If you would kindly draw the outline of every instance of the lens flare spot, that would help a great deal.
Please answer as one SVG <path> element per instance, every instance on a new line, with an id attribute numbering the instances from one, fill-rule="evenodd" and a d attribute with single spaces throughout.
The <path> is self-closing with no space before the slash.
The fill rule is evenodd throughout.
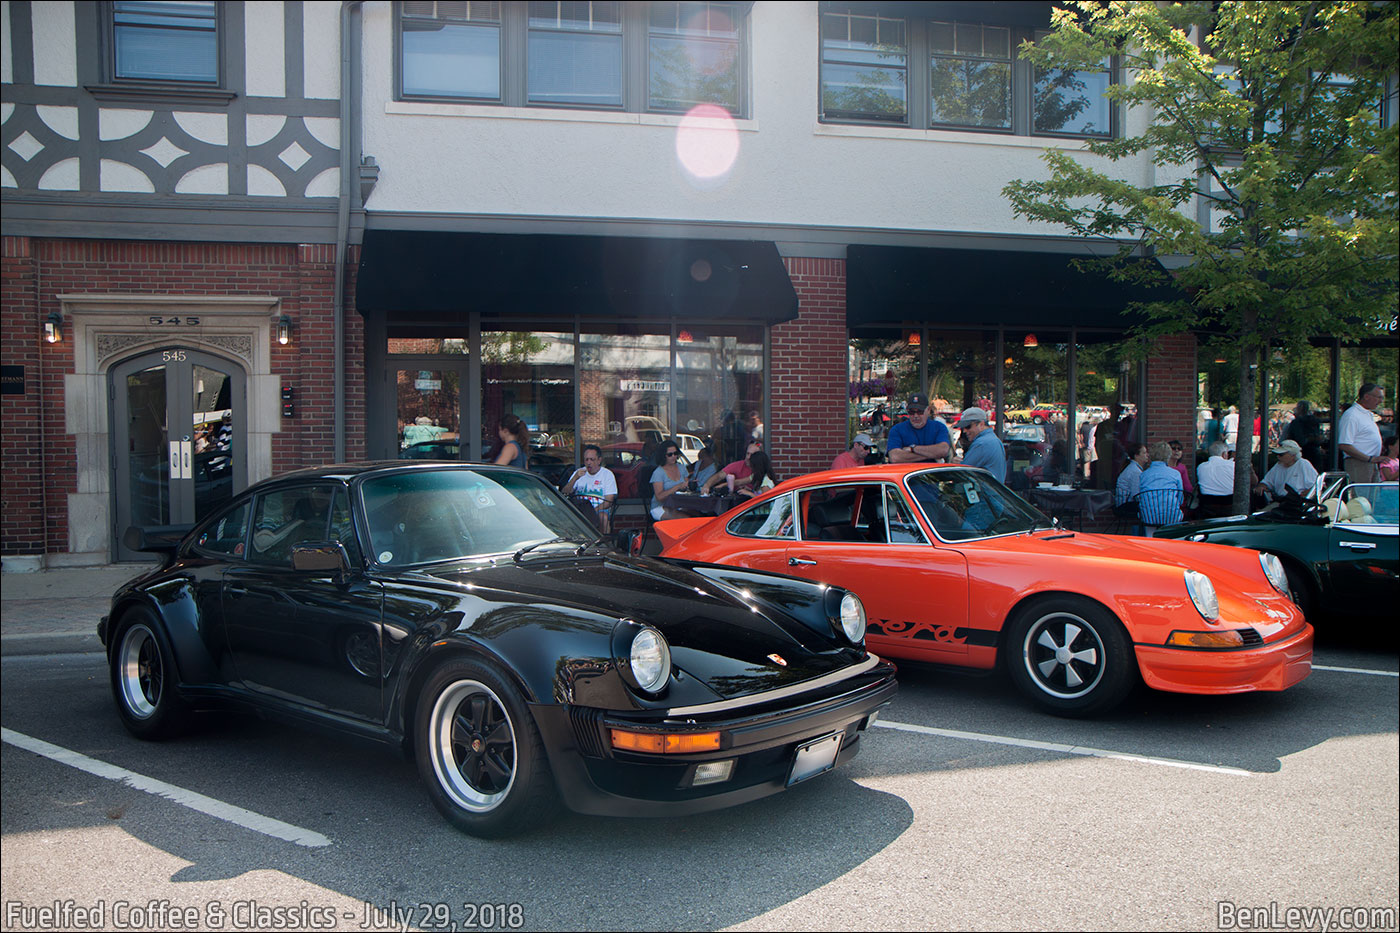
<path id="1" fill-rule="evenodd" d="M 681 121 L 676 133 L 676 153 L 681 165 L 690 175 L 699 180 L 713 180 L 721 178 L 731 170 L 737 158 L 739 147 L 738 132 L 732 116 L 721 107 L 711 104 L 701 104 L 689 111 Z"/>

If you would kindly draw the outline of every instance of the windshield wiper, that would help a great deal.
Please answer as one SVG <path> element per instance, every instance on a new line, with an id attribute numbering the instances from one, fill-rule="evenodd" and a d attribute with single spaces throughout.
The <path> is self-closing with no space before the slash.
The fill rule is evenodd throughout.
<path id="1" fill-rule="evenodd" d="M 603 535 L 598 535 L 590 541 L 581 544 L 575 553 L 580 556 L 588 549 L 606 543 L 607 537 Z"/>
<path id="2" fill-rule="evenodd" d="M 513 559 L 517 564 L 524 555 L 535 549 L 546 545 L 560 543 L 571 543 L 576 541 L 576 539 L 564 536 L 556 536 L 554 538 L 543 540 L 521 548 L 514 553 Z"/>

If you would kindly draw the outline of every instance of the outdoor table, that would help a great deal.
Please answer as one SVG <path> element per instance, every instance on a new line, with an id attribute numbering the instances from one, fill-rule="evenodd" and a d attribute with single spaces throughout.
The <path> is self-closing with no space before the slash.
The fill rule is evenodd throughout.
<path id="1" fill-rule="evenodd" d="M 1112 507 L 1113 492 L 1105 489 L 1087 489 L 1071 487 L 1038 487 L 1029 489 L 1030 497 L 1035 505 L 1051 517 L 1059 517 L 1067 526 L 1076 527 L 1080 524 L 1080 515 L 1086 512 L 1092 521 L 1100 511 L 1110 511 Z"/>
<path id="2" fill-rule="evenodd" d="M 699 515 L 716 516 L 727 511 L 739 502 L 741 497 L 728 495 L 707 495 L 677 492 L 668 497 L 667 502 L 675 510 Z"/>

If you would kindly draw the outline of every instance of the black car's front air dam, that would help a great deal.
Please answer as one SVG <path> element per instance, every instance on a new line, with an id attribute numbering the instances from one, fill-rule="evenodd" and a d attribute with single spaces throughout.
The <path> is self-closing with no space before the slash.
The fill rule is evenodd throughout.
<path id="1" fill-rule="evenodd" d="M 752 714 L 741 710 L 722 720 L 646 720 L 594 710 L 570 712 L 568 706 L 532 706 L 562 799 L 575 812 L 614 816 L 660 816 L 698 813 L 747 802 L 784 790 L 797 746 L 807 740 L 843 731 L 837 766 L 855 756 L 860 730 L 870 716 L 888 704 L 897 690 L 892 669 L 881 678 L 863 681 L 854 691 L 804 704 L 799 697 L 791 707 Z M 695 754 L 653 755 L 615 751 L 607 741 L 609 727 L 680 732 L 722 732 L 725 743 L 719 751 Z M 696 763 L 734 759 L 734 772 L 728 781 L 696 787 L 687 786 Z"/>

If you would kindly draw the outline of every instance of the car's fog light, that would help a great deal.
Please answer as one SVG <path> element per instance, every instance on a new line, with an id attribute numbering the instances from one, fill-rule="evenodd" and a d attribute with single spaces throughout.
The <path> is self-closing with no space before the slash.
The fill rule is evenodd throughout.
<path id="1" fill-rule="evenodd" d="M 697 765 L 691 784 L 695 786 L 722 782 L 729 780 L 733 772 L 734 760 L 730 759 L 725 761 L 709 762 Z"/>

